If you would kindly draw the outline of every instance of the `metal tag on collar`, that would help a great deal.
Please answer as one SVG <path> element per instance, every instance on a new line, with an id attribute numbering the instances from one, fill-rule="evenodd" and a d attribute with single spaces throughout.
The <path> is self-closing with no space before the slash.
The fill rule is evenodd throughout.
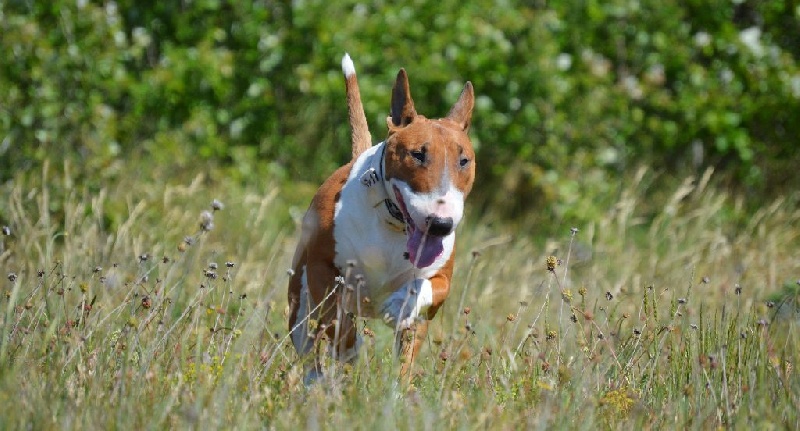
<path id="1" fill-rule="evenodd" d="M 374 168 L 369 168 L 362 174 L 360 178 L 360 182 L 366 187 L 370 187 L 379 182 L 379 178 L 378 174 Z"/>

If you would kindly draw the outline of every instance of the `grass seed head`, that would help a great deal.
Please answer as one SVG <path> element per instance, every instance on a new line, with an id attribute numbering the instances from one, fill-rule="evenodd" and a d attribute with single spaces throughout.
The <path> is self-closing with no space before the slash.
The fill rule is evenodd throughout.
<path id="1" fill-rule="evenodd" d="M 548 256 L 546 259 L 546 267 L 548 271 L 554 271 L 558 263 L 558 259 L 554 256 Z"/>
<path id="2" fill-rule="evenodd" d="M 209 211 L 205 210 L 201 212 L 199 225 L 202 231 L 207 232 L 213 230 L 214 226 L 214 215 Z"/>

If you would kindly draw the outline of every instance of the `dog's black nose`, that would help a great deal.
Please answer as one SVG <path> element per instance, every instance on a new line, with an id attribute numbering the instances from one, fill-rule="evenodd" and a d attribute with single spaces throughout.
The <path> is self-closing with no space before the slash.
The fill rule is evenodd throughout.
<path id="1" fill-rule="evenodd" d="M 453 221 L 452 217 L 427 217 L 427 223 L 428 227 L 427 231 L 429 235 L 438 236 L 445 236 L 451 233 L 453 229 Z"/>

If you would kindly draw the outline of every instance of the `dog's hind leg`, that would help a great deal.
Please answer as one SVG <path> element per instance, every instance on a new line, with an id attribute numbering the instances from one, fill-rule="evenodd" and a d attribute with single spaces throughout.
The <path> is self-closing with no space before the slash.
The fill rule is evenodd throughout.
<path id="1" fill-rule="evenodd" d="M 347 313 L 340 305 L 340 295 L 344 286 L 339 286 L 336 281 L 337 271 L 331 266 L 324 264 L 301 265 L 291 280 L 289 300 L 291 312 L 289 322 L 293 344 L 301 359 L 311 353 L 314 359 L 305 365 L 305 376 L 304 381 L 307 386 L 323 375 L 321 362 L 318 353 L 318 343 L 325 339 L 331 356 L 341 362 L 352 362 L 356 360 L 361 341 L 357 333 L 356 318 L 352 313 Z"/>

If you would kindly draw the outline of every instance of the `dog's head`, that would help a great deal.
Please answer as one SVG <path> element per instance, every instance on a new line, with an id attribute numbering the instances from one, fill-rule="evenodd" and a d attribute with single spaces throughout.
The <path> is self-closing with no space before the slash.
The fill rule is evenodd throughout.
<path id="1" fill-rule="evenodd" d="M 407 250 L 410 261 L 418 268 L 430 266 L 443 252 L 443 240 L 453 233 L 463 216 L 464 201 L 472 187 L 475 174 L 475 155 L 468 133 L 474 102 L 473 84 L 467 82 L 459 98 L 446 117 L 439 119 L 429 119 L 416 113 L 410 91 L 406 71 L 401 69 L 393 87 L 391 107 L 391 115 L 387 120 L 389 128 L 384 159 L 386 184 L 390 195 L 403 213 L 408 237 Z"/>

